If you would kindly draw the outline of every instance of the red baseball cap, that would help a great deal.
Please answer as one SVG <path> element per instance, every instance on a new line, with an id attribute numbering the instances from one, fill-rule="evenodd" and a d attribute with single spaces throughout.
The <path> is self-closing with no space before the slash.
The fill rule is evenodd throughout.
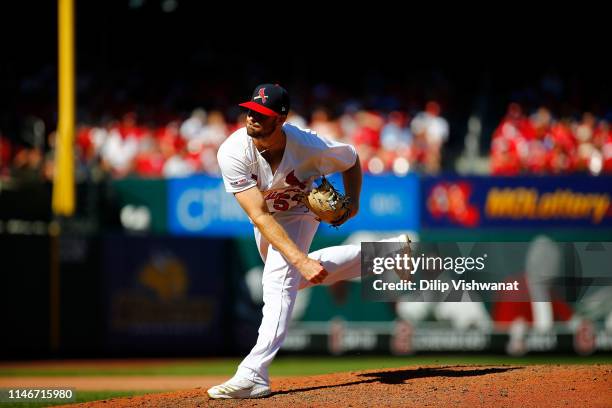
<path id="1" fill-rule="evenodd" d="M 267 116 L 273 116 L 286 115 L 290 108 L 290 101 L 288 92 L 284 88 L 277 84 L 261 84 L 256 87 L 250 101 L 239 104 L 241 106 L 260 113 Z"/>

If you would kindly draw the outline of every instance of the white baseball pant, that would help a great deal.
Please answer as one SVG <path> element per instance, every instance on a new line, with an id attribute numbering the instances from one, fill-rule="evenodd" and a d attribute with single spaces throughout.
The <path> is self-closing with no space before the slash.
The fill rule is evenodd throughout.
<path id="1" fill-rule="evenodd" d="M 313 285 L 301 276 L 300 272 L 283 257 L 262 235 L 257 228 L 253 229 L 260 254 L 265 264 L 262 278 L 263 290 L 263 315 L 256 344 L 246 358 L 242 361 L 237 370 L 236 377 L 245 378 L 260 384 L 269 384 L 268 368 L 285 339 L 298 290 Z M 361 247 L 357 245 L 343 245 L 326 248 L 310 253 L 309 257 L 320 261 L 329 274 L 322 284 L 330 285 L 339 281 L 350 279 L 360 276 Z M 274 217 L 284 228 L 289 236 L 303 252 L 308 252 L 319 223 L 311 214 L 292 214 L 282 213 Z"/>

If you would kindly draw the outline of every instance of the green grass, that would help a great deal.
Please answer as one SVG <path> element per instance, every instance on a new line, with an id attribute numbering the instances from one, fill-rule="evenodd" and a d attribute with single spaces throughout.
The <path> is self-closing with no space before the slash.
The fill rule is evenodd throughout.
<path id="1" fill-rule="evenodd" d="M 77 391 L 75 400 L 69 404 L 110 399 L 111 398 L 117 398 L 135 396 L 153 393 L 157 393 L 162 391 Z M 27 402 L 11 404 L 7 403 L 0 403 L 0 407 L 33 408 L 45 407 L 57 405 L 65 405 L 67 402 L 44 402 Z"/>
<path id="2" fill-rule="evenodd" d="M 403 366 L 472 364 L 489 365 L 509 364 L 514 365 L 553 364 L 612 364 L 612 355 L 605 355 L 585 357 L 573 356 L 555 356 L 537 355 L 518 358 L 514 357 L 498 356 L 444 355 L 446 356 L 426 356 L 404 357 L 379 356 L 313 357 L 278 357 L 273 363 L 270 369 L 271 376 L 294 376 L 324 374 L 336 372 L 399 367 Z M 204 359 L 191 362 L 173 362 L 137 367 L 137 360 L 132 367 L 97 367 L 93 364 L 89 367 L 64 367 L 40 368 L 24 367 L 16 368 L 0 367 L 0 377 L 29 376 L 76 376 L 80 377 L 93 376 L 200 376 L 204 375 L 225 376 L 232 376 L 241 359 Z"/>

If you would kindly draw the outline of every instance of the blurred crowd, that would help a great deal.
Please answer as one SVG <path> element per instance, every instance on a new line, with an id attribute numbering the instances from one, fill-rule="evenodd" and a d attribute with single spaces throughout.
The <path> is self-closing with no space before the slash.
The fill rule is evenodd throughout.
<path id="1" fill-rule="evenodd" d="M 99 125 L 79 124 L 75 136 L 75 166 L 78 180 L 96 180 L 104 177 L 119 178 L 130 176 L 157 178 L 183 177 L 198 173 L 219 174 L 216 152 L 225 139 L 244 124 L 246 112 L 242 112 L 232 121 L 228 121 L 223 111 L 198 108 L 183 120 L 175 118 L 160 126 L 151 126 L 143 123 L 133 111 L 116 120 L 107 120 Z M 593 175 L 612 172 L 612 130 L 608 122 L 585 111 L 580 119 L 564 118 L 556 119 L 548 108 L 542 107 L 527 115 L 520 104 L 512 103 L 491 137 L 490 164 L 491 174 L 496 175 L 589 173 Z M 322 107 L 315 108 L 307 118 L 292 111 L 287 120 L 300 127 L 312 129 L 327 138 L 353 144 L 358 151 L 364 172 L 373 174 L 390 173 L 402 176 L 410 172 L 435 174 L 441 171 L 443 148 L 449 137 L 449 124 L 441 114 L 440 104 L 429 100 L 422 111 L 411 114 L 398 110 L 382 113 L 376 110 L 346 108 L 339 116 Z M 0 132 L 0 176 L 27 180 L 53 180 L 56 132 L 46 134 L 46 140 L 35 147 L 13 143 Z"/>
<path id="2" fill-rule="evenodd" d="M 491 151 L 491 173 L 496 175 L 539 174 L 565 174 L 579 172 L 587 172 L 594 175 L 602 173 L 612 173 L 612 130 L 608 121 L 596 117 L 588 112 L 583 113 L 581 119 L 565 118 L 556 119 L 548 108 L 541 107 L 528 116 L 518 103 L 510 103 L 506 114 L 492 136 Z"/>
<path id="3" fill-rule="evenodd" d="M 477 97 L 469 92 L 459 93 L 450 84 L 469 80 L 449 77 L 436 70 L 400 78 L 384 78 L 376 75 L 366 76 L 363 86 L 358 87 L 309 82 L 289 84 L 293 91 L 292 108 L 288 121 L 304 128 L 312 129 L 324 137 L 352 144 L 358 149 L 363 171 L 372 174 L 390 173 L 400 176 L 413 172 L 424 174 L 460 171 L 457 158 L 472 162 L 471 172 L 497 175 L 582 173 L 595 175 L 612 172 L 612 111 L 605 99 L 581 82 L 549 74 L 523 88 L 511 83 L 499 94 Z M 228 80 L 222 71 L 205 80 L 198 79 L 199 71 L 162 79 L 141 75 L 142 71 L 126 68 L 109 76 L 84 71 L 77 82 L 78 122 L 75 137 L 75 167 L 78 181 L 132 176 L 155 178 L 183 177 L 193 174 L 219 174 L 216 151 L 226 138 L 245 123 L 245 113 L 235 104 L 244 88 Z M 0 179 L 52 180 L 54 171 L 55 151 L 56 101 L 51 86 L 57 73 L 48 67 L 15 82 L 15 111 L 0 110 Z M 479 125 L 472 130 L 470 121 L 477 117 Z M 521 102 L 505 106 L 504 100 Z"/>
<path id="4" fill-rule="evenodd" d="M 77 180 L 99 179 L 103 177 L 122 178 L 128 176 L 159 178 L 183 177 L 198 173 L 220 174 L 215 152 L 226 138 L 245 123 L 245 112 L 240 113 L 235 121 L 228 121 L 222 111 L 196 109 L 185 120 L 171 120 L 160 126 L 152 126 L 142 123 L 135 112 L 126 113 L 118 120 L 109 120 L 97 126 L 79 124 L 75 136 L 75 164 Z M 384 114 L 374 110 L 347 108 L 340 116 L 334 116 L 324 107 L 314 109 L 308 118 L 292 112 L 287 121 L 304 128 L 309 128 L 327 138 L 353 144 L 358 151 L 364 171 L 375 174 L 386 172 L 404 175 L 411 171 L 434 173 L 440 171 L 442 147 L 449 137 L 449 124 L 441 115 L 440 104 L 430 100 L 423 109 L 412 116 L 402 111 L 394 111 Z M 3 175 L 28 180 L 53 179 L 56 139 L 56 134 L 53 130 L 47 136 L 43 147 L 27 147 L 11 144 L 8 138 L 0 136 L 0 170 Z"/>

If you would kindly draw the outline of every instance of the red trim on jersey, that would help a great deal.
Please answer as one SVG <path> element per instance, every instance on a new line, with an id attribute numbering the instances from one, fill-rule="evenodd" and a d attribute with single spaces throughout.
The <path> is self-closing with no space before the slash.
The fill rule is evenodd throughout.
<path id="1" fill-rule="evenodd" d="M 268 116 L 276 116 L 280 115 L 276 112 L 255 102 L 251 101 L 243 103 L 242 103 L 238 105 L 255 111 Z"/>

